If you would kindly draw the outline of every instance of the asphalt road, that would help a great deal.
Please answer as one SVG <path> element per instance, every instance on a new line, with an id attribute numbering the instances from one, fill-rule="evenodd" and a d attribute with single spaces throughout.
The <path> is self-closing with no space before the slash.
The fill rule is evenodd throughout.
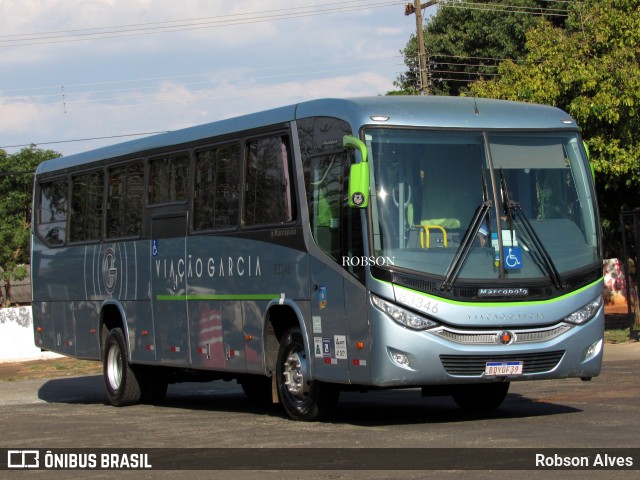
<path id="1" fill-rule="evenodd" d="M 577 379 L 514 383 L 502 407 L 493 413 L 481 415 L 462 412 L 449 397 L 421 398 L 419 390 L 402 390 L 361 393 L 343 393 L 335 416 L 328 422 L 301 423 L 288 420 L 279 408 L 257 408 L 249 403 L 238 386 L 231 382 L 171 385 L 165 403 L 160 406 L 143 405 L 121 408 L 106 406 L 102 376 L 89 376 L 0 383 L 0 448 L 5 449 L 110 449 L 183 448 L 182 455 L 192 452 L 197 464 L 197 455 L 219 457 L 222 463 L 226 452 L 236 464 L 245 452 L 234 450 L 195 450 L 252 447 L 248 452 L 268 457 L 282 468 L 276 468 L 268 462 L 253 464 L 247 456 L 248 469 L 183 471 L 178 474 L 189 478 L 242 479 L 254 478 L 323 479 L 363 478 L 513 478 L 514 472 L 501 470 L 500 464 L 490 464 L 503 452 L 506 457 L 517 448 L 527 452 L 564 453 L 566 448 L 588 448 L 590 454 L 606 453 L 615 448 L 631 448 L 640 453 L 640 344 L 607 345 L 602 374 L 588 383 Z M 400 464 L 407 448 L 429 449 L 412 452 L 460 456 L 486 452 L 488 464 L 480 470 L 403 470 Z M 117 478 L 176 478 L 176 472 L 161 470 L 127 472 L 99 471 L 21 471 L 0 469 L 0 478 L 113 478 L 117 472 Z M 633 468 L 598 471 L 595 478 L 638 478 L 639 454 L 632 458 Z M 524 473 L 531 478 L 584 478 L 584 470 L 534 471 Z M 358 470 L 351 469 L 342 452 L 359 447 Z M 362 470 L 368 465 L 379 466 L 387 448 L 392 469 Z M 175 455 L 176 468 L 181 467 L 180 451 L 167 450 L 167 455 Z M 312 467 L 334 461 L 333 470 Z M 310 467 L 304 467 L 305 455 L 309 452 Z"/>

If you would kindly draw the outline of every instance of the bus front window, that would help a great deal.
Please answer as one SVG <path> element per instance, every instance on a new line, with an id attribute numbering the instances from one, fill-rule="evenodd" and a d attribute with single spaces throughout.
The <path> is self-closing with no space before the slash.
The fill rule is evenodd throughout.
<path id="1" fill-rule="evenodd" d="M 485 135 L 481 132 L 452 132 L 411 129 L 368 129 L 365 137 L 373 166 L 374 183 L 371 198 L 374 255 L 393 259 L 395 266 L 446 280 L 524 278 L 538 279 L 548 277 L 557 270 L 560 274 L 594 264 L 598 257 L 598 238 L 586 164 L 581 156 L 576 134 L 569 134 Z M 562 231 L 564 236 L 559 242 L 553 232 Z M 505 208 L 516 204 L 521 215 L 515 215 L 515 208 Z M 503 249 L 504 258 L 499 251 L 500 244 Z"/>
<path id="2" fill-rule="evenodd" d="M 375 190 L 372 194 L 374 247 L 377 254 L 394 258 L 395 265 L 435 275 L 444 275 L 477 208 L 483 201 L 483 172 L 487 167 L 482 133 L 431 132 L 416 130 L 375 129 L 366 131 L 374 170 Z M 494 276 L 493 267 L 489 265 L 483 267 L 482 277 Z"/>

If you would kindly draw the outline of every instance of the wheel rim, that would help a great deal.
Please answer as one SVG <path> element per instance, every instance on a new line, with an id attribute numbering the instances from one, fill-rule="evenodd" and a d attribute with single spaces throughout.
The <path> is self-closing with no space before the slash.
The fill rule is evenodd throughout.
<path id="1" fill-rule="evenodd" d="M 308 365 L 304 353 L 300 351 L 292 351 L 288 356 L 284 364 L 283 373 L 285 387 L 290 396 L 299 401 L 303 401 L 308 394 L 310 390 L 308 379 L 309 378 Z"/>
<path id="2" fill-rule="evenodd" d="M 113 344 L 108 351 L 106 367 L 107 369 L 107 377 L 111 388 L 115 391 L 119 389 L 122 381 L 122 367 L 123 369 L 121 350 L 117 344 Z"/>

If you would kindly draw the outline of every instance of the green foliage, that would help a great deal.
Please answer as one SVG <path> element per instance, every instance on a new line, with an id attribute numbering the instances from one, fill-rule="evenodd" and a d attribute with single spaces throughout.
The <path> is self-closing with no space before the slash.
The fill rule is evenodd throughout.
<path id="1" fill-rule="evenodd" d="M 566 28 L 559 28 L 547 22 L 542 22 L 527 32 L 526 57 L 522 63 L 506 61 L 500 65 L 498 80 L 476 82 L 471 87 L 471 92 L 478 96 L 509 99 L 554 105 L 566 110 L 578 121 L 589 148 L 592 162 L 595 168 L 606 251 L 605 256 L 620 256 L 619 212 L 640 206 L 640 139 L 640 116 L 637 109 L 640 104 L 640 0 L 586 0 L 570 4 Z"/>
<path id="2" fill-rule="evenodd" d="M 10 286 L 12 280 L 22 280 L 26 275 L 25 264 L 29 263 L 29 240 L 31 221 L 31 213 L 33 178 L 33 173 L 37 165 L 45 160 L 61 156 L 52 150 L 42 150 L 32 146 L 11 155 L 7 154 L 4 150 L 0 150 L 0 217 L 2 221 L 0 225 L 0 275 L 6 286 Z M 0 292 L 0 297 L 9 297 L 10 292 Z"/>
<path id="3" fill-rule="evenodd" d="M 543 13 L 563 13 L 566 8 L 566 2 L 553 2 L 537 0 L 504 0 L 440 1 L 438 12 L 429 19 L 424 30 L 426 51 L 429 61 L 429 70 L 432 79 L 430 87 L 435 94 L 457 95 L 468 90 L 468 84 L 480 78 L 492 78 L 497 74 L 500 61 L 506 58 L 519 59 L 525 56 L 526 32 L 532 27 L 540 24 L 545 17 Z M 417 40 L 414 34 L 403 51 L 408 71 L 398 77 L 394 85 L 406 94 L 416 94 L 420 92 Z M 558 22 L 563 20 L 562 16 L 552 15 L 550 19 Z"/>

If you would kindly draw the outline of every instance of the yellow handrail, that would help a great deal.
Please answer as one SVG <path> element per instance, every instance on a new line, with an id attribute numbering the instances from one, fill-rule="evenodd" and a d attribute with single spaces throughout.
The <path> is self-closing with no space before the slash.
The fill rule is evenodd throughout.
<path id="1" fill-rule="evenodd" d="M 430 248 L 430 229 L 436 229 L 441 231 L 443 235 L 443 241 L 444 247 L 447 247 L 447 238 L 446 231 L 443 226 L 437 225 L 419 225 L 423 230 L 420 231 L 420 244 L 421 248 L 426 248 L 426 249 Z M 426 235 L 426 247 L 424 240 Z"/>

